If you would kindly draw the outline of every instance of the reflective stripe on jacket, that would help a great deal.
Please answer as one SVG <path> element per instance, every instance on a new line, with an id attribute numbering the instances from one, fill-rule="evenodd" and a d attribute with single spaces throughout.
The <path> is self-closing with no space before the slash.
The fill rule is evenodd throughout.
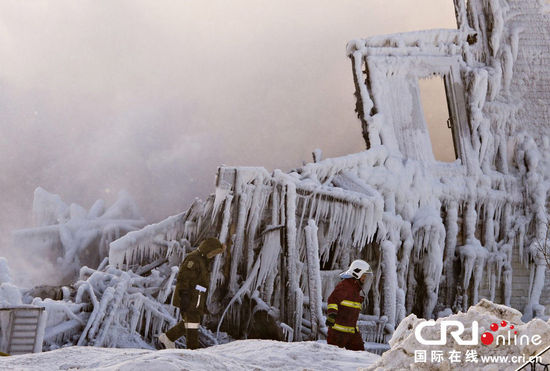
<path id="1" fill-rule="evenodd" d="M 333 328 L 333 329 L 338 331 L 352 333 L 356 332 L 356 325 L 359 314 L 361 310 L 364 297 L 360 295 L 362 286 L 359 280 L 353 278 L 349 278 L 343 280 L 337 284 L 334 290 L 329 297 L 327 303 L 327 314 L 336 313 L 336 323 Z"/>

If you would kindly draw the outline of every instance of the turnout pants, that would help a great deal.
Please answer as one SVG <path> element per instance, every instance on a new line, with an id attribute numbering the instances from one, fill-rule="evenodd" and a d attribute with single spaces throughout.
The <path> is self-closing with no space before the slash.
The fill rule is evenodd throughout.
<path id="1" fill-rule="evenodd" d="M 182 313 L 182 321 L 178 322 L 175 326 L 169 329 L 166 334 L 170 341 L 175 341 L 182 336 L 185 336 L 186 338 L 187 349 L 195 349 L 199 348 L 198 333 L 200 322 L 202 317 L 201 313 L 195 312 L 190 312 L 186 313 Z"/>
<path id="2" fill-rule="evenodd" d="M 329 328 L 328 330 L 327 343 L 333 345 L 350 350 L 359 351 L 364 350 L 364 344 L 360 332 L 357 331 L 353 333 L 343 332 Z"/>

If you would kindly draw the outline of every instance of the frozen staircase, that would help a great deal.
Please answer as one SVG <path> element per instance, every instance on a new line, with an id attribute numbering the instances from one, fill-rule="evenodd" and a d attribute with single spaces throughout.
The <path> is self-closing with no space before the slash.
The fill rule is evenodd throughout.
<path id="1" fill-rule="evenodd" d="M 20 307 L 0 308 L 2 316 L 2 326 L 7 325 L 2 330 L 2 351 L 12 355 L 22 354 L 36 352 L 40 352 L 42 348 L 42 342 L 44 331 L 44 322 L 42 318 L 44 314 L 44 308 L 40 307 L 31 307 L 24 306 Z"/>

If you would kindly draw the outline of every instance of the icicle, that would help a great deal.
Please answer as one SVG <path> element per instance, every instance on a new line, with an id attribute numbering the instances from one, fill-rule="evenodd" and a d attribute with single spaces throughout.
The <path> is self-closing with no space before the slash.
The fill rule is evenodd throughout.
<path id="1" fill-rule="evenodd" d="M 253 193 L 250 208 L 247 226 L 246 230 L 247 238 L 247 275 L 251 268 L 254 257 L 255 240 L 257 233 L 257 228 L 260 222 L 260 218 L 264 210 L 269 195 L 267 192 L 271 187 L 267 188 L 261 182 L 257 181 Z"/>
<path id="2" fill-rule="evenodd" d="M 293 317 L 294 325 L 294 334 L 295 336 L 293 340 L 298 341 L 302 341 L 302 322 L 303 316 L 304 300 L 304 296 L 302 290 L 298 287 L 296 290 L 295 295 L 296 301 L 295 306 L 294 319 Z"/>
<path id="3" fill-rule="evenodd" d="M 110 307 L 108 315 L 106 319 L 103 323 L 101 329 L 95 342 L 94 343 L 95 346 L 103 346 L 104 344 L 105 338 L 116 315 L 118 311 L 127 288 L 130 280 L 129 274 L 123 274 L 121 277 L 121 280 L 117 285 L 113 291 L 115 298 L 114 298 L 112 306 Z"/>
<path id="4" fill-rule="evenodd" d="M 240 263 L 242 254 L 243 242 L 245 230 L 246 216 L 248 211 L 247 204 L 247 196 L 248 195 L 244 194 L 239 195 L 238 208 L 238 213 L 236 235 L 234 243 L 232 247 L 231 255 L 232 257 L 230 269 L 229 282 L 229 292 L 233 293 L 237 291 L 237 274 L 238 264 Z"/>
<path id="5" fill-rule="evenodd" d="M 292 328 L 285 323 L 281 322 L 280 325 L 281 329 L 282 328 L 284 336 L 287 342 L 293 342 L 294 338 L 294 332 L 293 328 Z"/>
<path id="6" fill-rule="evenodd" d="M 175 266 L 172 266 L 170 270 L 170 275 L 166 281 L 165 287 L 161 289 L 158 296 L 158 300 L 161 304 L 162 303 L 166 302 L 168 296 L 172 290 L 172 283 L 174 282 L 174 278 L 175 278 L 179 271 L 179 267 Z"/>
<path id="7" fill-rule="evenodd" d="M 382 276 L 382 271 L 381 267 L 382 263 L 382 254 L 380 254 L 378 263 L 375 275 L 373 286 L 373 315 L 379 317 L 380 317 L 380 310 L 381 292 L 382 288 L 380 286 L 380 280 Z M 408 276 L 411 277 L 411 275 Z"/>
<path id="8" fill-rule="evenodd" d="M 522 223 L 519 227 L 518 230 L 518 247 L 519 251 L 520 263 L 524 264 L 524 242 L 525 228 L 525 224 Z"/>
<path id="9" fill-rule="evenodd" d="M 280 250 L 279 234 L 277 230 L 273 231 L 274 232 L 269 233 L 263 246 L 246 280 L 229 302 L 226 307 L 220 318 L 217 329 L 217 334 L 219 334 L 219 330 L 228 311 L 234 303 L 241 300 L 245 293 L 253 292 L 264 283 L 265 279 L 269 272 L 273 270 L 273 266 L 276 265 Z"/>
<path id="10" fill-rule="evenodd" d="M 128 265 L 138 263 L 133 259 L 138 251 L 141 256 L 149 255 L 145 252 L 150 248 L 158 249 L 159 247 L 153 243 L 153 240 L 160 235 L 165 235 L 174 230 L 179 230 L 178 226 L 185 222 L 186 213 L 183 213 L 170 217 L 159 223 L 150 225 L 138 231 L 131 232 L 111 243 L 109 249 L 109 263 L 121 268 L 125 260 Z"/>
<path id="11" fill-rule="evenodd" d="M 218 285 L 222 284 L 223 278 L 223 272 L 221 272 L 222 255 L 217 255 L 214 259 L 212 270 L 212 276 L 210 282 L 210 286 L 208 292 L 207 303 L 207 307 L 210 308 L 212 307 L 212 296 L 215 291 L 215 289 Z M 220 232 L 219 239 L 222 243 L 226 244 L 227 242 L 229 226 L 231 214 L 231 207 L 233 196 L 229 195 L 225 200 L 222 223 Z"/>
<path id="12" fill-rule="evenodd" d="M 233 197 L 231 193 L 231 184 L 225 182 L 221 182 L 216 188 L 215 193 L 215 197 L 212 214 L 212 222 L 219 212 L 219 209 L 223 203 L 227 201 L 228 198 Z"/>
<path id="13" fill-rule="evenodd" d="M 388 317 L 388 324 L 395 327 L 396 323 L 396 311 L 397 289 L 397 278 L 396 255 L 396 249 L 393 243 L 389 241 L 384 241 L 381 245 L 382 263 L 380 267 L 384 284 L 382 291 L 384 296 L 382 314 Z"/>
<path id="14" fill-rule="evenodd" d="M 539 304 L 542 291 L 544 287 L 546 270 L 546 264 L 537 264 L 533 263 L 531 270 L 530 286 L 529 291 L 529 297 L 528 302 L 524 311 L 524 315 L 522 318 L 523 321 L 530 321 L 533 317 L 534 311 L 543 312 L 539 314 L 544 314 L 544 310 L 540 311 L 539 308 L 540 304 Z"/>
<path id="15" fill-rule="evenodd" d="M 266 240 L 265 244 L 270 245 L 269 250 L 272 255 L 272 260 L 271 264 L 265 262 L 262 266 L 258 275 L 259 276 L 258 280 L 260 282 L 264 281 L 262 278 L 267 274 L 267 276 L 265 279 L 264 290 L 264 298 L 266 302 L 270 303 L 273 293 L 275 281 L 279 273 L 278 270 L 278 262 L 275 260 L 279 257 L 281 246 L 280 237 L 280 233 L 276 232 L 265 238 Z"/>
<path id="16" fill-rule="evenodd" d="M 471 304 L 474 305 L 478 303 L 479 299 L 479 287 L 483 278 L 484 269 L 486 257 L 487 253 L 485 248 L 483 248 L 483 254 L 481 258 L 478 256 L 476 259 L 474 274 L 473 289 L 473 295 Z"/>
<path id="17" fill-rule="evenodd" d="M 402 222 L 400 229 L 400 242 L 401 246 L 398 250 L 397 254 L 400 258 L 397 265 L 397 280 L 398 284 L 397 301 L 397 306 L 396 323 L 399 323 L 401 319 L 405 317 L 407 312 L 406 307 L 406 293 L 409 288 L 407 285 L 407 275 L 409 270 L 410 258 L 413 245 L 413 240 L 411 232 L 411 227 L 409 222 Z"/>
<path id="18" fill-rule="evenodd" d="M 307 257 L 308 279 L 309 299 L 309 303 L 311 314 L 311 325 L 312 339 L 317 339 L 318 337 L 319 327 L 324 325 L 322 314 L 322 297 L 321 292 L 322 288 L 321 281 L 319 259 L 319 250 L 317 234 L 318 230 L 314 220 L 310 219 L 306 228 L 305 226 Z"/>
<path id="19" fill-rule="evenodd" d="M 299 288 L 298 284 L 299 274 L 297 270 L 296 264 L 298 260 L 296 242 L 296 189 L 294 184 L 290 182 L 286 182 L 285 186 L 286 190 L 285 196 L 286 236 L 286 258 L 288 273 L 288 285 L 290 297 L 288 298 L 287 309 L 287 315 L 283 318 L 293 318 L 293 315 L 298 311 L 297 304 L 297 297 Z M 299 336 L 299 329 L 296 327 L 294 329 L 296 336 Z M 301 319 L 299 323 L 294 323 L 295 327 L 301 325 Z"/>
<path id="20" fill-rule="evenodd" d="M 492 23 L 492 27 L 490 31 L 489 45 L 491 48 L 492 56 L 495 57 L 499 51 L 501 39 L 503 36 L 504 27 L 505 23 L 502 8 L 498 0 L 489 0 L 489 8 L 491 12 Z"/>
<path id="21" fill-rule="evenodd" d="M 457 244 L 458 228 L 458 202 L 453 201 L 447 206 L 445 222 L 446 232 L 443 273 L 446 279 L 447 293 L 447 302 L 452 302 L 452 298 L 455 292 L 455 274 L 454 269 L 455 249 Z"/>
<path id="22" fill-rule="evenodd" d="M 494 226 L 495 208 L 493 203 L 489 200 L 486 204 L 485 211 L 485 224 L 484 233 L 485 231 L 484 240 L 484 244 L 485 248 L 487 248 L 489 252 L 494 252 L 496 248 L 496 245 L 494 231 Z"/>

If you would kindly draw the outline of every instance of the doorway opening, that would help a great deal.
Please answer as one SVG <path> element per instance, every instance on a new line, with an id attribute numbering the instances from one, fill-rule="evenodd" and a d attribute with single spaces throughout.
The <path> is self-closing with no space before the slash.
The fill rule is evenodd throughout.
<path id="1" fill-rule="evenodd" d="M 436 161 L 445 162 L 454 162 L 458 157 L 458 155 L 453 137 L 453 121 L 449 112 L 447 97 L 444 79 L 439 75 L 434 75 L 433 77 L 421 79 L 418 82 L 423 113 L 429 134 L 433 154 Z"/>

